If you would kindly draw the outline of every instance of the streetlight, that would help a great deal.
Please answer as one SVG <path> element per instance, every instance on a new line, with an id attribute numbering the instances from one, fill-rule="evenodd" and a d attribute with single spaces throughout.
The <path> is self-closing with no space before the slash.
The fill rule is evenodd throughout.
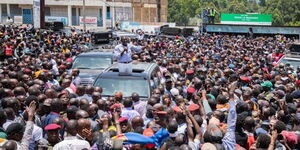
<path id="1" fill-rule="evenodd" d="M 85 33 L 86 31 L 86 20 L 85 7 L 85 0 L 83 0 L 83 21 L 84 19 L 83 25 L 83 29 Z"/>

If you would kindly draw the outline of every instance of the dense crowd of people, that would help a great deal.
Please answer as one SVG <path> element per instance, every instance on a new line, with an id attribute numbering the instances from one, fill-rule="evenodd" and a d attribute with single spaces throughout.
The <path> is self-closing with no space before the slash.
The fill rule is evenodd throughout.
<path id="1" fill-rule="evenodd" d="M 5 57 L 0 63 L 0 149 L 13 150 L 33 150 L 37 149 L 72 150 L 94 149 L 105 150 L 113 149 L 150 150 L 156 149 L 167 150 L 231 150 L 239 149 L 254 150 L 291 150 L 300 149 L 300 67 L 287 64 L 276 63 L 288 49 L 289 45 L 296 40 L 279 35 L 272 37 L 259 36 L 254 38 L 250 38 L 244 35 L 235 35 L 201 34 L 188 38 L 175 37 L 175 39 L 157 37 L 123 40 L 129 42 L 121 44 L 139 47 L 137 51 L 131 53 L 133 61 L 154 62 L 159 65 L 159 85 L 153 90 L 150 98 L 146 101 L 141 101 L 138 93 L 132 93 L 132 97 L 123 97 L 122 91 L 116 92 L 114 96 L 105 98 L 101 95 L 103 88 L 97 87 L 80 85 L 79 69 L 71 69 L 74 57 L 82 52 L 82 45 L 87 45 L 91 43 L 91 34 L 82 32 L 77 33 L 73 30 L 69 33 L 64 33 L 33 29 L 29 26 L 25 27 L 11 25 L 7 26 L 1 25 L 0 30 L 0 47 Z"/>

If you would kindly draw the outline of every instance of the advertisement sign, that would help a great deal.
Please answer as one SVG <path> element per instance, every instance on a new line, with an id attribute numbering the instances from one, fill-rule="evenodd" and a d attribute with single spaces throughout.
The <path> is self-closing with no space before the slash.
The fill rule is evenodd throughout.
<path id="1" fill-rule="evenodd" d="M 79 20 L 80 26 L 83 26 L 84 21 L 86 24 L 86 26 L 97 26 L 97 17 L 86 17 L 85 20 L 85 22 L 82 16 L 81 18 L 80 16 Z"/>
<path id="2" fill-rule="evenodd" d="M 17 24 L 23 24 L 23 17 L 21 16 L 14 16 L 14 23 Z"/>
<path id="3" fill-rule="evenodd" d="M 58 17 L 46 16 L 45 19 L 46 22 L 63 22 L 63 23 L 65 26 L 68 25 L 68 21 L 67 17 Z"/>
<path id="4" fill-rule="evenodd" d="M 272 25 L 272 15 L 270 14 L 228 14 L 222 13 L 221 16 L 221 24 L 230 24 L 247 25 Z"/>
<path id="5" fill-rule="evenodd" d="M 40 28 L 40 0 L 34 0 L 33 3 L 33 23 L 35 28 Z"/>

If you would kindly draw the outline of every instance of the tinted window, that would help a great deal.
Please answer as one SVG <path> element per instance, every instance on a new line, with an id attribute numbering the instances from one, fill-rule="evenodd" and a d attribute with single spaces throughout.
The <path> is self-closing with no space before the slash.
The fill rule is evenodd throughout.
<path id="1" fill-rule="evenodd" d="M 300 64 L 300 60 L 296 60 L 286 59 L 281 59 L 283 60 L 279 63 L 287 64 L 291 64 L 290 65 L 294 67 L 292 68 L 297 68 Z"/>
<path id="2" fill-rule="evenodd" d="M 79 57 L 75 59 L 73 66 L 73 68 L 84 69 L 104 69 L 110 66 L 112 62 L 111 58 L 109 57 Z"/>
<path id="3" fill-rule="evenodd" d="M 103 88 L 103 92 L 102 95 L 105 96 L 109 96 L 114 95 L 115 92 L 120 91 L 123 93 L 123 96 L 128 97 L 129 95 L 130 97 L 133 92 L 137 92 L 141 97 L 148 97 L 149 93 L 149 84 L 147 80 L 141 78 L 139 79 L 121 78 L 97 78 L 99 79 L 95 82 L 94 86 L 99 86 Z"/>

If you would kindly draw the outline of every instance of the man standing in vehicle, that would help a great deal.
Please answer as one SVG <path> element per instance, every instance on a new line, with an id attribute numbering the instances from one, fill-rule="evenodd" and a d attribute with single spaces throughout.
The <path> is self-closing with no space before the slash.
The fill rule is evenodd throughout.
<path id="1" fill-rule="evenodd" d="M 121 40 L 122 43 L 116 46 L 114 51 L 114 55 L 117 60 L 119 64 L 118 63 L 119 72 L 129 74 L 133 73 L 132 72 L 132 52 L 140 52 L 142 51 L 142 47 L 140 46 L 136 46 L 130 43 L 129 43 L 128 39 L 124 39 L 126 38 L 122 39 Z"/>

